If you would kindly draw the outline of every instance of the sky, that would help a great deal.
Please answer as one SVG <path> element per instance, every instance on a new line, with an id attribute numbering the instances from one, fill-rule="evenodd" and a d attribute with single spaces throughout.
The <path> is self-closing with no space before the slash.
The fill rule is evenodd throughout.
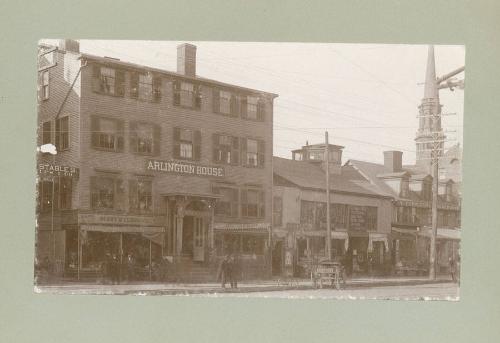
<path id="1" fill-rule="evenodd" d="M 274 155 L 291 159 L 291 151 L 304 145 L 324 142 L 325 131 L 328 130 L 330 143 L 344 146 L 343 163 L 350 159 L 382 163 L 384 150 L 399 150 L 403 152 L 403 162 L 410 165 L 415 162 L 415 135 L 418 128 L 418 106 L 423 95 L 428 45 L 300 43 L 145 41 L 80 40 L 80 50 L 85 53 L 118 58 L 123 61 L 136 63 L 176 72 L 176 62 L 177 44 L 190 43 L 197 46 L 197 75 L 228 83 L 278 94 L 274 104 Z M 458 143 L 462 144 L 464 89 L 442 89 L 439 94 L 444 113 L 456 113 L 442 117 L 442 125 L 448 139 L 445 148 Z M 437 77 L 465 65 L 465 46 L 436 45 L 435 52 Z M 41 40 L 53 44 L 56 40 Z M 464 79 L 464 72 L 456 77 Z"/>

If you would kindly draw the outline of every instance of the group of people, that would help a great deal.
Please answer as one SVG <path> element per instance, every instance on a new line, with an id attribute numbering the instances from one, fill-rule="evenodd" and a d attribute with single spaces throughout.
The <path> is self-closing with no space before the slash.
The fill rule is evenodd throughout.
<path id="1" fill-rule="evenodd" d="M 234 255 L 226 255 L 222 260 L 219 267 L 219 270 L 217 279 L 221 279 L 221 288 L 225 288 L 227 283 L 229 282 L 231 288 L 237 288 L 237 281 L 240 271 L 239 265 L 237 260 Z"/>
<path id="2" fill-rule="evenodd" d="M 124 279 L 130 281 L 135 279 L 135 260 L 130 252 L 126 257 L 124 261 L 120 261 L 120 257 L 115 253 L 106 253 L 106 260 L 103 262 L 102 271 L 104 281 L 108 280 L 112 284 L 120 284 L 121 280 Z"/>

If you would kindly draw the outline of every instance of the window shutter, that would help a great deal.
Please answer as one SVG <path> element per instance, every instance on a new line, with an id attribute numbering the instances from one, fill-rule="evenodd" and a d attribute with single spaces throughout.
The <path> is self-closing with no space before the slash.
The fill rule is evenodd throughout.
<path id="1" fill-rule="evenodd" d="M 90 179 L 90 188 L 89 186 L 90 194 L 90 207 L 93 208 L 97 208 L 97 206 L 98 196 L 96 186 L 97 188 L 97 177 L 95 176 L 91 176 Z"/>
<path id="2" fill-rule="evenodd" d="M 242 189 L 241 192 L 241 214 L 243 217 L 247 217 L 248 216 L 247 207 L 247 191 L 246 189 Z"/>
<path id="3" fill-rule="evenodd" d="M 239 146 L 239 138 L 237 137 L 232 137 L 231 162 L 232 165 L 239 165 L 239 153 L 240 155 Z"/>
<path id="4" fill-rule="evenodd" d="M 59 151 L 61 148 L 60 135 L 61 137 L 61 121 L 60 119 L 56 119 L 55 122 L 55 145 L 57 150 Z"/>
<path id="5" fill-rule="evenodd" d="M 139 90 L 139 74 L 135 72 L 133 73 L 131 73 L 130 86 L 130 97 L 134 98 L 138 98 Z"/>
<path id="6" fill-rule="evenodd" d="M 199 130 L 195 130 L 194 133 L 193 145 L 194 155 L 194 160 L 195 160 L 199 161 L 201 158 L 201 131 Z"/>
<path id="7" fill-rule="evenodd" d="M 219 155 L 219 139 L 220 135 L 215 133 L 212 135 L 212 139 L 213 157 L 213 161 L 216 162 L 220 162 Z"/>
<path id="8" fill-rule="evenodd" d="M 125 72 L 122 70 L 116 70 L 115 89 L 115 94 L 119 96 L 124 96 L 125 90 Z"/>
<path id="9" fill-rule="evenodd" d="M 158 76 L 153 78 L 153 100 L 156 101 L 160 101 L 162 96 L 162 78 Z"/>
<path id="10" fill-rule="evenodd" d="M 238 194 L 238 189 L 234 188 L 233 190 L 232 188 L 232 193 L 231 212 L 231 216 L 234 217 L 238 217 L 238 212 L 239 208 L 238 203 L 239 203 Z"/>
<path id="11" fill-rule="evenodd" d="M 161 147 L 160 149 L 161 141 L 161 129 L 160 125 L 155 124 L 153 127 L 153 152 L 155 156 L 156 156 L 160 155 Z"/>
<path id="12" fill-rule="evenodd" d="M 101 70 L 99 65 L 95 65 L 93 66 L 92 83 L 92 90 L 95 92 L 101 92 L 103 91 L 101 77 Z"/>
<path id="13" fill-rule="evenodd" d="M 173 90 L 173 102 L 176 106 L 180 105 L 180 81 L 178 80 L 174 80 L 172 84 Z"/>
<path id="14" fill-rule="evenodd" d="M 264 216 L 265 218 L 265 193 L 264 191 L 260 191 L 259 194 L 259 217 L 263 218 Z"/>
<path id="15" fill-rule="evenodd" d="M 220 112 L 220 93 L 219 89 L 214 88 L 212 89 L 213 101 L 213 112 L 218 113 Z"/>
<path id="16" fill-rule="evenodd" d="M 174 158 L 180 158 L 180 131 L 181 129 L 177 127 L 175 127 L 173 128 L 174 132 L 174 154 L 173 152 Z"/>
<path id="17" fill-rule="evenodd" d="M 116 151 L 123 152 L 124 150 L 124 122 L 121 120 L 117 120 L 117 134 Z"/>
<path id="18" fill-rule="evenodd" d="M 240 147 L 241 152 L 240 156 L 241 156 L 242 165 L 247 165 L 247 139 L 245 138 L 241 138 L 241 142 Z"/>
<path id="19" fill-rule="evenodd" d="M 259 99 L 257 106 L 257 120 L 262 121 L 264 121 L 265 117 L 265 102 L 261 99 Z"/>
<path id="20" fill-rule="evenodd" d="M 247 107 L 248 109 L 247 100 L 247 96 L 242 96 L 240 99 L 240 110 L 241 118 L 247 119 Z"/>
<path id="21" fill-rule="evenodd" d="M 237 98 L 235 94 L 231 94 L 230 105 L 230 111 L 231 115 L 236 116 L 238 116 L 239 115 Z"/>
<path id="22" fill-rule="evenodd" d="M 92 116 L 91 119 L 91 146 L 94 147 L 98 147 L 99 145 L 99 118 L 94 116 Z"/>
<path id="23" fill-rule="evenodd" d="M 264 167 L 265 151 L 265 145 L 264 141 L 260 140 L 258 140 L 258 165 L 262 167 L 263 165 Z"/>
<path id="24" fill-rule="evenodd" d="M 201 109 L 201 99 L 202 101 L 201 94 L 201 87 L 198 85 L 194 85 L 194 108 L 197 109 Z"/>
<path id="25" fill-rule="evenodd" d="M 130 122 L 129 127 L 129 148 L 130 152 L 138 152 L 138 146 L 137 127 L 137 122 Z"/>
<path id="26" fill-rule="evenodd" d="M 138 194 L 137 183 L 138 185 L 137 179 L 133 179 L 129 180 L 129 209 L 130 213 L 137 212 L 138 208 Z"/>

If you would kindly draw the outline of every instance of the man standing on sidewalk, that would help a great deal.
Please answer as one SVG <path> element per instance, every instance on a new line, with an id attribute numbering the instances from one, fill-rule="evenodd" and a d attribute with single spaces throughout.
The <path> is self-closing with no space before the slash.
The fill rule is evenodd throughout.
<path id="1" fill-rule="evenodd" d="M 225 285 L 228 280 L 229 268 L 229 256 L 225 255 L 221 262 L 219 266 L 217 275 L 217 279 L 221 278 L 221 287 L 225 289 Z"/>

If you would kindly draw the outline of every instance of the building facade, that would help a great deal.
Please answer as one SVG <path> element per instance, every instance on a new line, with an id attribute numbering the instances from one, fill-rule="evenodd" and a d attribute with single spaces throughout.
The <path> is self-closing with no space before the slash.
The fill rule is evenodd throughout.
<path id="1" fill-rule="evenodd" d="M 267 277 L 270 273 L 269 249 L 272 209 L 272 192 L 273 100 L 277 95 L 202 78 L 196 74 L 196 47 L 189 44 L 179 45 L 177 57 L 177 72 L 170 72 L 109 58 L 80 53 L 78 41 L 64 40 L 59 47 L 42 46 L 39 72 L 38 145 L 53 143 L 58 153 L 54 155 L 40 153 L 38 157 L 39 178 L 38 191 L 37 260 L 48 260 L 60 275 L 80 278 L 98 272 L 109 255 L 117 254 L 122 261 L 130 255 L 134 258 L 138 271 L 145 278 L 151 278 L 153 266 L 164 257 L 181 266 L 179 280 L 213 279 L 218 261 L 226 254 L 238 255 L 243 278 Z"/>
<path id="2" fill-rule="evenodd" d="M 305 146 L 293 152 L 293 159 L 274 157 L 274 188 L 273 251 L 273 272 L 277 275 L 291 275 L 307 277 L 313 265 L 319 261 L 328 258 L 326 251 L 326 209 L 327 205 L 325 163 L 325 144 Z M 344 262 L 349 274 L 380 275 L 387 273 L 390 266 L 390 247 L 392 197 L 371 184 L 356 169 L 349 165 L 341 166 L 342 146 L 329 145 L 330 164 L 329 169 L 330 177 L 331 249 L 332 258 Z"/>

